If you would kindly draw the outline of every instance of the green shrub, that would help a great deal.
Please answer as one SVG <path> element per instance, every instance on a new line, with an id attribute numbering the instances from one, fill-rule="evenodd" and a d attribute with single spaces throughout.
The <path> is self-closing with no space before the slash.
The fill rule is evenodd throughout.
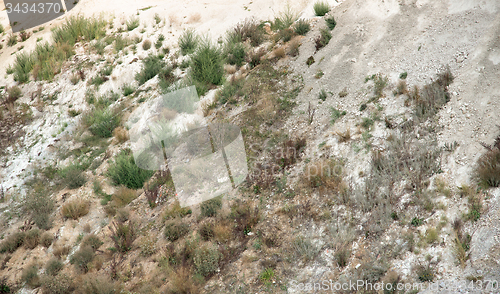
<path id="1" fill-rule="evenodd" d="M 68 294 L 73 293 L 74 288 L 73 283 L 73 279 L 68 276 L 64 274 L 59 274 L 55 276 L 47 275 L 42 279 L 42 288 L 44 294 Z"/>
<path id="2" fill-rule="evenodd" d="M 25 268 L 22 272 L 21 280 L 25 282 L 26 282 L 26 284 L 33 288 L 40 286 L 40 278 L 38 275 L 38 268 L 34 265 L 29 265 L 29 266 Z"/>
<path id="3" fill-rule="evenodd" d="M 331 16 L 327 18 L 325 18 L 325 20 L 329 29 L 332 30 L 334 29 L 336 25 L 336 21 L 334 17 L 335 16 Z"/>
<path id="4" fill-rule="evenodd" d="M 319 1 L 314 4 L 313 8 L 316 16 L 323 16 L 329 12 L 330 11 L 330 7 L 328 3 L 323 1 Z"/>
<path id="5" fill-rule="evenodd" d="M 308 21 L 303 19 L 301 19 L 297 21 L 294 26 L 294 30 L 296 34 L 304 36 L 305 35 L 310 31 L 310 25 Z"/>
<path id="6" fill-rule="evenodd" d="M 271 279 L 274 278 L 275 274 L 273 269 L 272 268 L 268 268 L 259 274 L 259 280 L 263 283 L 265 284 L 270 282 Z"/>
<path id="7" fill-rule="evenodd" d="M 26 236 L 26 232 L 16 232 L 3 240 L 0 244 L 0 253 L 7 253 L 5 252 L 11 253 L 15 252 L 17 249 L 23 245 Z"/>
<path id="8" fill-rule="evenodd" d="M 143 50 L 149 50 L 151 47 L 151 41 L 147 39 L 143 41 L 142 46 Z"/>
<path id="9" fill-rule="evenodd" d="M 128 96 L 135 92 L 135 88 L 129 84 L 123 86 L 123 94 L 124 96 Z"/>
<path id="10" fill-rule="evenodd" d="M 84 125 L 88 127 L 90 132 L 94 135 L 101 138 L 108 138 L 112 137 L 113 131 L 119 124 L 120 121 L 120 117 L 112 111 L 108 109 L 104 108 L 95 108 L 84 115 L 82 121 Z"/>
<path id="11" fill-rule="evenodd" d="M 226 62 L 232 65 L 241 66 L 245 61 L 246 53 L 245 46 L 241 43 L 226 43 L 226 45 L 224 49 L 224 54 L 226 57 Z"/>
<path id="12" fill-rule="evenodd" d="M 187 29 L 179 38 L 179 46 L 183 55 L 185 55 L 193 53 L 198 45 L 199 41 L 199 37 L 196 34 L 194 30 L 190 29 Z"/>
<path id="13" fill-rule="evenodd" d="M 7 46 L 11 47 L 17 44 L 18 40 L 18 36 L 15 34 L 10 34 L 8 38 L 7 45 Z"/>
<path id="14" fill-rule="evenodd" d="M 314 259 L 317 255 L 319 252 L 319 248 L 310 241 L 310 240 L 303 237 L 298 237 L 292 241 L 292 248 L 295 253 L 297 257 L 304 259 L 306 261 L 310 261 Z"/>
<path id="15" fill-rule="evenodd" d="M 200 227 L 199 232 L 200 235 L 203 241 L 208 241 L 215 237 L 214 233 L 214 229 L 212 224 L 210 223 L 205 223 Z"/>
<path id="16" fill-rule="evenodd" d="M 161 72 L 166 66 L 165 61 L 158 55 L 148 55 L 143 61 L 143 66 L 142 70 L 138 73 L 136 74 L 135 78 L 138 82 L 140 86 L 143 84 L 147 81 L 153 78 Z"/>
<path id="17" fill-rule="evenodd" d="M 474 172 L 475 176 L 478 181 L 480 186 L 485 187 L 496 187 L 500 186 L 500 135 L 496 140 L 498 147 L 494 146 L 489 148 L 486 153 L 480 156 L 477 162 Z"/>
<path id="18" fill-rule="evenodd" d="M 49 193 L 42 184 L 35 185 L 34 191 L 29 191 L 25 197 L 23 205 L 24 210 L 31 218 L 37 226 L 41 229 L 46 230 L 51 228 L 52 224 L 50 216 L 54 209 L 54 202 L 51 198 Z"/>
<path id="19" fill-rule="evenodd" d="M 224 70 L 223 69 L 222 54 L 218 47 L 214 45 L 207 40 L 205 40 L 199 47 L 192 57 L 192 65 L 190 74 L 193 80 L 202 84 L 209 85 L 221 85 L 223 81 Z"/>
<path id="20" fill-rule="evenodd" d="M 45 272 L 46 274 L 52 276 L 56 276 L 64 267 L 64 263 L 63 265 L 62 261 L 57 258 L 53 257 L 47 263 L 45 267 Z"/>
<path id="21" fill-rule="evenodd" d="M 127 30 L 130 31 L 131 31 L 138 27 L 139 27 L 140 22 L 139 19 L 140 18 L 134 17 L 133 16 L 129 18 L 130 19 L 126 21 Z"/>
<path id="22" fill-rule="evenodd" d="M 118 283 L 111 280 L 106 276 L 100 275 L 87 275 L 80 286 L 81 294 L 116 294 L 121 293 L 120 287 Z"/>
<path id="23" fill-rule="evenodd" d="M 70 263 L 74 265 L 77 269 L 85 273 L 88 272 L 89 268 L 89 264 L 93 261 L 95 254 L 91 246 L 83 246 L 70 257 Z"/>
<path id="24" fill-rule="evenodd" d="M 219 261 L 221 256 L 216 245 L 212 243 L 205 243 L 197 248 L 194 253 L 193 260 L 194 265 L 197 273 L 205 277 L 209 276 L 213 274 L 217 271 L 219 265 Z"/>
<path id="25" fill-rule="evenodd" d="M 94 234 L 89 234 L 85 236 L 82 241 L 81 246 L 90 246 L 94 251 L 94 252 L 99 249 L 99 248 L 103 243 L 100 239 L 99 237 Z"/>
<path id="26" fill-rule="evenodd" d="M 135 190 L 124 187 L 120 187 L 113 195 L 111 199 L 113 200 L 118 207 L 122 207 L 128 204 L 132 201 L 137 198 L 136 192 Z"/>
<path id="27" fill-rule="evenodd" d="M 166 222 L 166 223 L 164 231 L 165 238 L 170 241 L 173 242 L 186 235 L 189 231 L 189 225 L 180 221 L 174 220 L 173 220 Z"/>
<path id="28" fill-rule="evenodd" d="M 155 42 L 155 47 L 156 49 L 160 49 L 163 45 L 163 41 L 165 40 L 165 36 L 162 34 L 161 33 L 158 37 L 156 44 Z"/>
<path id="29" fill-rule="evenodd" d="M 279 31 L 284 30 L 289 28 L 298 20 L 299 16 L 299 14 L 298 14 L 292 10 L 290 6 L 287 6 L 285 10 L 279 14 L 271 24 L 271 29 L 274 31 Z"/>
<path id="30" fill-rule="evenodd" d="M 25 239 L 23 243 L 25 247 L 29 249 L 33 249 L 38 246 L 40 239 L 40 230 L 36 228 L 34 228 L 27 232 L 26 235 Z"/>
<path id="31" fill-rule="evenodd" d="M 135 163 L 133 155 L 128 152 L 124 151 L 117 155 L 113 163 L 109 166 L 107 174 L 115 185 L 123 185 L 131 189 L 138 189 L 142 188 L 145 181 L 149 179 L 152 175 L 153 171 L 144 170 L 138 167 Z"/>
<path id="32" fill-rule="evenodd" d="M 218 210 L 220 210 L 222 206 L 222 201 L 220 196 L 215 198 L 202 202 L 200 206 L 201 211 L 201 215 L 207 217 L 212 217 L 217 215 Z"/>
<path id="33" fill-rule="evenodd" d="M 76 164 L 73 164 L 69 166 L 62 169 L 58 172 L 61 177 L 62 181 L 62 183 L 70 189 L 74 189 L 78 188 L 82 186 L 86 183 L 87 179 L 85 177 L 83 173 L 83 169 L 80 165 Z"/>
<path id="34" fill-rule="evenodd" d="M 45 247 L 47 248 L 50 247 L 54 239 L 54 237 L 51 233 L 47 232 L 45 232 L 41 235 L 40 240 L 40 244 Z"/>
<path id="35" fill-rule="evenodd" d="M 23 52 L 16 55 L 16 61 L 15 59 L 13 70 L 14 68 L 14 80 L 20 83 L 25 83 L 29 81 L 29 79 L 30 73 L 33 68 L 35 61 L 32 55 L 25 52 Z"/>
<path id="36" fill-rule="evenodd" d="M 95 39 L 100 39 L 105 37 L 106 33 L 105 28 L 107 23 L 104 19 L 92 17 L 93 18 L 86 18 L 80 15 L 68 18 L 65 23 L 61 26 L 56 28 L 52 31 L 52 36 L 55 43 L 59 43 L 61 44 L 66 43 L 72 46 L 83 37 L 84 40 L 88 42 Z"/>
<path id="37" fill-rule="evenodd" d="M 237 43 L 246 42 L 248 39 L 250 43 L 254 47 L 259 45 L 263 42 L 265 38 L 264 33 L 264 29 L 254 20 L 245 20 L 244 22 L 236 25 L 236 27 L 228 32 L 227 41 L 229 43 Z"/>
<path id="38" fill-rule="evenodd" d="M 415 217 L 411 220 L 410 224 L 413 226 L 417 227 L 421 225 L 422 225 L 424 220 L 420 218 Z"/>
<path id="39" fill-rule="evenodd" d="M 76 220 L 79 218 L 88 214 L 90 207 L 90 202 L 86 200 L 83 200 L 78 198 L 65 202 L 61 208 L 61 212 L 64 217 L 69 218 Z"/>
<path id="40" fill-rule="evenodd" d="M 111 238 L 115 245 L 116 250 L 122 253 L 127 252 L 132 249 L 132 245 L 134 241 L 137 237 L 135 230 L 135 226 L 131 221 L 128 225 L 123 223 L 119 223 L 113 222 L 113 225 L 111 229 L 111 234 L 112 232 Z"/>
<path id="41" fill-rule="evenodd" d="M 324 47 L 328 44 L 332 37 L 331 33 L 325 28 L 322 28 L 320 31 L 320 36 L 316 37 L 315 42 L 316 51 L 317 51 Z"/>

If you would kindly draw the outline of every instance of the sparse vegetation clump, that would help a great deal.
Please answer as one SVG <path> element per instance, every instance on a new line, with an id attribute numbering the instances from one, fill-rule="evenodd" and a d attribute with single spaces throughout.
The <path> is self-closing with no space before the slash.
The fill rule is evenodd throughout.
<path id="1" fill-rule="evenodd" d="M 324 1 L 319 1 L 314 4 L 313 8 L 316 16 L 323 16 L 327 14 L 330 10 L 330 7 L 328 3 Z"/>
<path id="2" fill-rule="evenodd" d="M 271 29 L 274 31 L 279 31 L 289 29 L 299 18 L 299 14 L 292 10 L 290 6 L 287 6 L 285 10 L 278 14 L 278 15 L 275 19 L 271 24 Z"/>
<path id="3" fill-rule="evenodd" d="M 26 195 L 24 200 L 23 207 L 27 214 L 31 216 L 32 219 L 38 228 L 45 230 L 51 228 L 52 222 L 50 216 L 54 209 L 54 201 L 50 196 L 50 192 L 45 189 L 41 184 L 37 184 L 32 191 L 31 191 Z"/>
<path id="4" fill-rule="evenodd" d="M 137 237 L 136 228 L 135 224 L 132 222 L 130 220 L 128 224 L 120 222 L 114 222 L 112 227 L 110 228 L 111 232 L 111 238 L 114 243 L 115 247 L 114 247 L 118 252 L 125 253 L 132 249 L 132 245 L 134 241 Z"/>
<path id="5" fill-rule="evenodd" d="M 485 188 L 488 187 L 496 187 L 500 186 L 500 135 L 495 138 L 493 145 L 481 144 L 486 148 L 486 152 L 480 156 L 476 164 L 474 172 L 474 178 L 478 181 L 480 186 Z"/>
<path id="6" fill-rule="evenodd" d="M 127 20 L 126 25 L 128 31 L 131 31 L 139 27 L 140 23 L 139 18 L 137 17 L 132 16 Z"/>
<path id="7" fill-rule="evenodd" d="M 113 131 L 119 124 L 120 120 L 120 116 L 112 110 L 104 107 L 96 107 L 84 114 L 82 121 L 84 125 L 88 127 L 89 131 L 95 136 L 102 138 L 109 138 L 113 136 Z"/>
<path id="8" fill-rule="evenodd" d="M 218 210 L 220 210 L 222 206 L 222 201 L 220 197 L 217 197 L 203 202 L 200 207 L 201 211 L 201 215 L 207 217 L 212 217 L 217 215 Z"/>
<path id="9" fill-rule="evenodd" d="M 194 83 L 197 87 L 198 94 L 204 95 L 203 86 L 207 87 L 211 85 L 221 85 L 223 82 L 223 78 L 224 74 L 222 52 L 216 45 L 212 44 L 209 40 L 206 40 L 201 43 L 196 51 L 193 55 L 191 60 L 192 64 L 191 68 L 190 75 Z"/>
<path id="10" fill-rule="evenodd" d="M 183 55 L 187 55 L 193 53 L 197 47 L 200 41 L 198 35 L 196 35 L 195 31 L 191 29 L 187 29 L 179 38 L 179 46 Z"/>
<path id="11" fill-rule="evenodd" d="M 330 16 L 330 17 L 325 18 L 325 20 L 329 29 L 332 30 L 336 27 L 336 23 L 337 24 L 335 19 L 334 16 Z"/>
<path id="12" fill-rule="evenodd" d="M 123 185 L 130 189 L 138 189 L 142 188 L 145 181 L 149 179 L 152 175 L 153 171 L 144 170 L 138 167 L 135 163 L 134 157 L 131 153 L 127 151 L 123 151 L 115 157 L 114 162 L 112 162 L 108 169 L 107 175 L 109 176 L 115 185 Z"/>
<path id="13" fill-rule="evenodd" d="M 64 267 L 64 265 L 61 260 L 58 259 L 54 257 L 48 261 L 45 267 L 45 273 L 48 275 L 52 276 L 56 276 Z"/>
<path id="14" fill-rule="evenodd" d="M 90 268 L 89 267 L 95 256 L 95 254 L 93 250 L 90 246 L 83 246 L 71 256 L 70 261 L 70 263 L 74 265 L 75 267 L 76 268 L 84 273 L 88 272 Z"/>
<path id="15" fill-rule="evenodd" d="M 326 28 L 322 28 L 320 31 L 320 35 L 316 37 L 315 42 L 316 51 L 317 51 L 324 47 L 328 44 L 332 37 L 331 33 Z"/>
<path id="16" fill-rule="evenodd" d="M 17 232 L 5 238 L 0 244 L 0 253 L 12 253 L 16 251 L 17 249 L 23 245 L 26 236 L 26 232 Z"/>
<path id="17" fill-rule="evenodd" d="M 167 222 L 165 226 L 164 233 L 166 239 L 173 242 L 186 235 L 189 231 L 189 225 L 179 220 L 172 220 Z"/>
<path id="18" fill-rule="evenodd" d="M 61 213 L 62 213 L 64 217 L 76 220 L 79 218 L 88 214 L 90 208 L 90 204 L 89 201 L 80 199 L 81 198 L 77 198 L 69 201 L 64 204 L 61 209 Z"/>
<path id="19" fill-rule="evenodd" d="M 135 78 L 137 82 L 141 85 L 153 78 L 164 71 L 167 67 L 165 62 L 161 56 L 151 54 L 146 57 L 143 61 L 143 67 L 140 72 L 136 74 Z"/>
<path id="20" fill-rule="evenodd" d="M 221 256 L 216 245 L 212 243 L 205 243 L 200 246 L 195 250 L 193 258 L 193 262 L 197 273 L 205 277 L 207 277 L 215 273 L 218 268 Z"/>
<path id="21" fill-rule="evenodd" d="M 228 33 L 227 39 L 229 43 L 239 43 L 249 41 L 251 46 L 257 46 L 261 44 L 265 40 L 265 36 L 264 29 L 254 20 L 246 20 L 242 23 L 239 23 L 235 28 Z"/>
<path id="22" fill-rule="evenodd" d="M 305 35 L 310 31 L 310 25 L 308 21 L 303 19 L 299 19 L 294 25 L 294 30 L 296 34 L 304 36 Z"/>

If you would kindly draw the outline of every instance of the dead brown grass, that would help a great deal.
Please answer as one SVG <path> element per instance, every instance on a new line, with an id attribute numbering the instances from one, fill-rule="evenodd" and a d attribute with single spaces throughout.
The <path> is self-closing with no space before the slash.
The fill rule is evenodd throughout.
<path id="1" fill-rule="evenodd" d="M 123 187 L 118 188 L 116 192 L 112 195 L 112 200 L 118 207 L 122 207 L 128 204 L 136 198 L 137 198 L 137 195 L 136 190 L 131 189 L 121 186 Z"/>
<path id="2" fill-rule="evenodd" d="M 88 214 L 90 207 L 90 203 L 88 200 L 84 200 L 79 198 L 71 200 L 70 200 L 63 205 L 61 209 L 61 212 L 64 217 L 69 218 L 76 220 L 81 217 L 87 214 Z"/>
<path id="3" fill-rule="evenodd" d="M 113 136 L 117 139 L 119 143 L 122 143 L 128 140 L 129 139 L 129 135 L 127 130 L 124 128 L 120 126 L 113 130 Z"/>

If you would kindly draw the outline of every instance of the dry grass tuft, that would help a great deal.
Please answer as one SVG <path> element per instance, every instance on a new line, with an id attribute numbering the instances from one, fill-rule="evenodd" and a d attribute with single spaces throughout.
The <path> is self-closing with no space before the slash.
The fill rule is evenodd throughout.
<path id="1" fill-rule="evenodd" d="M 136 198 L 137 198 L 137 195 L 136 190 L 131 189 L 121 186 L 123 187 L 118 188 L 116 192 L 113 194 L 112 199 L 118 207 L 122 207 L 128 204 Z"/>
<path id="2" fill-rule="evenodd" d="M 120 126 L 113 130 L 113 136 L 117 139 L 119 143 L 122 143 L 128 140 L 129 139 L 129 135 L 127 130 L 124 128 Z"/>
<path id="3" fill-rule="evenodd" d="M 273 51 L 273 56 L 278 59 L 279 59 L 283 58 L 286 54 L 285 47 L 284 48 L 283 46 L 278 48 Z"/>
<path id="4" fill-rule="evenodd" d="M 90 202 L 87 200 L 83 200 L 78 198 L 69 201 L 64 204 L 61 209 L 61 213 L 62 213 L 64 217 L 69 218 L 76 220 L 81 217 L 87 214 L 88 214 L 90 207 Z"/>

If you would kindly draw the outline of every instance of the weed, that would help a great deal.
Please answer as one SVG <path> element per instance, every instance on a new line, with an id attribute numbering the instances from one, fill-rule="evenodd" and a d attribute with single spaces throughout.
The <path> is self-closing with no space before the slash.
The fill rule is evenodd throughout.
<path id="1" fill-rule="evenodd" d="M 26 232 L 16 232 L 3 240 L 0 244 L 0 253 L 6 253 L 4 252 L 12 253 L 16 251 L 17 249 L 23 245 L 26 236 Z"/>
<path id="2" fill-rule="evenodd" d="M 382 97 L 383 91 L 383 89 L 387 86 L 388 80 L 388 78 L 387 77 L 382 75 L 383 74 L 376 74 L 374 78 L 373 79 L 375 85 L 374 88 L 374 93 L 376 97 L 377 98 L 378 98 Z"/>
<path id="3" fill-rule="evenodd" d="M 437 242 L 439 239 L 439 235 L 437 230 L 435 229 L 437 228 L 428 228 L 425 234 L 425 239 L 428 244 L 432 244 Z"/>
<path id="4" fill-rule="evenodd" d="M 332 30 L 334 29 L 336 25 L 336 21 L 334 17 L 335 16 L 332 16 L 325 18 L 325 20 L 329 29 Z"/>
<path id="5" fill-rule="evenodd" d="M 294 25 L 294 30 L 296 34 L 304 36 L 310 31 L 310 25 L 308 21 L 303 19 L 299 19 Z"/>
<path id="6" fill-rule="evenodd" d="M 369 130 L 373 127 L 374 123 L 374 120 L 372 118 L 364 117 L 363 116 L 361 124 L 359 125 L 368 130 Z"/>
<path id="7" fill-rule="evenodd" d="M 29 249 L 33 249 L 37 247 L 40 241 L 40 230 L 36 228 L 29 230 L 26 234 L 25 239 L 23 243 L 24 246 Z"/>
<path id="8" fill-rule="evenodd" d="M 405 79 L 406 79 L 408 74 L 406 73 L 408 72 L 404 72 L 400 74 L 399 77 L 399 78 L 404 80 Z"/>
<path id="9" fill-rule="evenodd" d="M 293 38 L 289 43 L 288 50 L 288 54 L 293 57 L 298 55 L 299 53 L 299 48 L 301 44 L 298 38 Z"/>
<path id="10" fill-rule="evenodd" d="M 164 235 L 166 239 L 172 242 L 174 242 L 180 238 L 186 235 L 189 231 L 189 225 L 181 221 L 175 220 L 171 220 L 166 223 L 164 231 Z"/>
<path id="11" fill-rule="evenodd" d="M 121 143 L 126 142 L 129 138 L 128 131 L 124 128 L 120 126 L 116 128 L 115 128 L 113 132 L 113 136 Z"/>
<path id="12" fill-rule="evenodd" d="M 42 285 L 43 293 L 56 294 L 68 294 L 73 293 L 74 288 L 73 283 L 73 279 L 68 276 L 64 274 L 59 274 L 54 276 L 46 275 L 42 280 Z"/>
<path id="13" fill-rule="evenodd" d="M 131 85 L 129 84 L 127 84 L 123 86 L 123 95 L 127 97 L 128 96 L 135 92 L 136 89 Z"/>
<path id="14" fill-rule="evenodd" d="M 61 212 L 64 217 L 69 218 L 76 220 L 79 218 L 88 214 L 90 207 L 90 202 L 86 200 L 83 200 L 79 198 L 75 198 L 77 199 L 70 200 L 63 204 L 62 209 L 61 207 Z"/>
<path id="15" fill-rule="evenodd" d="M 286 9 L 278 15 L 275 19 L 271 24 L 271 29 L 274 31 L 279 31 L 287 29 L 291 27 L 299 18 L 299 14 L 292 10 L 290 6 L 287 5 Z"/>
<path id="16" fill-rule="evenodd" d="M 90 294 L 116 294 L 121 293 L 121 288 L 117 282 L 112 281 L 106 276 L 94 274 L 84 276 L 82 283 L 78 287 L 81 293 Z"/>
<path id="17" fill-rule="evenodd" d="M 221 197 L 217 197 L 203 202 L 200 206 L 201 211 L 201 215 L 205 217 L 212 217 L 217 215 L 217 211 L 221 209 L 222 205 L 222 201 Z"/>
<path id="18" fill-rule="evenodd" d="M 149 55 L 144 59 L 143 60 L 143 67 L 141 71 L 140 72 L 136 74 L 135 78 L 141 86 L 143 84 L 147 81 L 151 79 L 162 72 L 162 71 L 166 66 L 165 61 L 160 57 L 162 56 L 154 55 Z"/>
<path id="19" fill-rule="evenodd" d="M 500 186 L 500 134 L 495 140 L 494 144 L 490 146 L 485 144 L 481 144 L 487 149 L 485 154 L 480 156 L 478 160 L 474 169 L 474 177 L 479 183 L 480 187 L 496 187 Z"/>
<path id="20" fill-rule="evenodd" d="M 325 101 L 327 97 L 327 93 L 326 90 L 322 89 L 321 90 L 318 95 L 318 99 L 323 100 L 321 101 Z"/>
<path id="21" fill-rule="evenodd" d="M 323 1 L 317 1 L 313 6 L 314 11 L 316 16 L 323 16 L 329 12 L 330 11 L 330 7 L 328 3 Z"/>
<path id="22" fill-rule="evenodd" d="M 351 252 L 350 251 L 347 247 L 348 246 L 343 246 L 337 250 L 334 255 L 336 261 L 338 266 L 341 268 L 344 268 L 348 263 Z"/>
<path id="23" fill-rule="evenodd" d="M 416 268 L 417 278 L 418 276 L 419 281 L 424 282 L 430 282 L 434 280 L 435 276 L 435 271 L 429 264 L 426 266 L 422 265 L 418 265 Z"/>
<path id="24" fill-rule="evenodd" d="M 18 40 L 18 36 L 15 34 L 10 34 L 8 38 L 7 45 L 7 46 L 11 47 L 17 44 Z"/>
<path id="25" fill-rule="evenodd" d="M 45 272 L 46 274 L 51 276 L 55 276 L 64 268 L 64 264 L 58 258 L 52 257 L 47 263 L 45 267 Z"/>
<path id="26" fill-rule="evenodd" d="M 273 269 L 271 268 L 267 268 L 259 274 L 259 279 L 262 283 L 266 284 L 268 283 L 274 278 L 275 274 Z"/>
<path id="27" fill-rule="evenodd" d="M 151 41 L 147 39 L 143 41 L 142 46 L 143 50 L 149 50 L 151 47 Z"/>
<path id="28" fill-rule="evenodd" d="M 14 71 L 14 80 L 20 83 L 25 83 L 29 81 L 29 77 L 30 73 L 34 66 L 35 62 L 34 58 L 32 54 L 31 55 L 25 52 L 23 52 L 16 55 L 16 60 L 15 60 L 13 69 Z"/>
<path id="29" fill-rule="evenodd" d="M 40 240 L 40 244 L 45 247 L 47 248 L 50 247 L 54 239 L 54 237 L 51 233 L 47 232 L 45 232 L 41 235 Z"/>
<path id="30" fill-rule="evenodd" d="M 88 112 L 83 115 L 82 121 L 84 125 L 88 127 L 90 132 L 94 135 L 101 138 L 107 138 L 111 137 L 114 129 L 118 126 L 120 121 L 120 117 L 112 111 L 108 109 L 99 107 Z"/>
<path id="31" fill-rule="evenodd" d="M 158 13 L 155 13 L 154 18 L 156 24 L 158 25 L 161 21 L 161 19 Z"/>
<path id="32" fill-rule="evenodd" d="M 135 190 L 127 188 L 128 187 L 119 187 L 121 188 L 117 189 L 115 193 L 113 194 L 112 199 L 118 207 L 122 207 L 129 204 L 132 201 L 137 197 L 136 192 Z"/>
<path id="33" fill-rule="evenodd" d="M 192 57 L 192 66 L 191 70 L 190 75 L 194 81 L 207 85 L 222 85 L 224 72 L 222 61 L 222 54 L 220 50 L 214 45 L 209 42 L 211 41 L 205 40 L 199 47 Z"/>
<path id="34" fill-rule="evenodd" d="M 303 237 L 298 237 L 293 240 L 293 241 L 291 245 L 293 250 L 295 253 L 297 257 L 301 258 L 305 261 L 311 261 L 316 257 L 319 252 L 319 248 L 308 239 L 307 239 Z"/>
<path id="35" fill-rule="evenodd" d="M 131 31 L 140 26 L 140 22 L 138 17 L 133 17 L 132 15 L 126 22 L 126 26 L 128 31 Z"/>
<path id="36" fill-rule="evenodd" d="M 420 218 L 415 217 L 411 220 L 410 224 L 415 227 L 417 227 L 423 224 L 424 220 Z"/>
<path id="37" fill-rule="evenodd" d="M 344 116 L 348 113 L 345 111 L 341 111 L 335 108 L 332 107 L 330 108 L 331 112 L 331 124 L 335 124 L 336 121 L 343 116 Z"/>
<path id="38" fill-rule="evenodd" d="M 34 190 L 29 192 L 25 197 L 23 205 L 25 212 L 27 212 L 38 227 L 39 228 L 44 230 L 48 229 L 53 225 L 50 219 L 50 215 L 54 209 L 54 202 L 50 196 L 49 192 L 40 184 L 37 184 L 34 189 Z"/>
<path id="39" fill-rule="evenodd" d="M 316 80 L 317 79 L 321 78 L 324 74 L 324 72 L 320 69 L 319 68 L 315 75 Z"/>
<path id="40" fill-rule="evenodd" d="M 239 43 L 227 42 L 224 49 L 224 54 L 226 57 L 226 62 L 232 65 L 240 66 L 244 63 L 246 55 L 246 51 L 245 47 L 243 43 Z"/>
<path id="41" fill-rule="evenodd" d="M 187 29 L 179 38 L 179 47 L 181 48 L 181 52 L 183 55 L 187 55 L 193 53 L 198 45 L 199 41 L 200 41 L 194 30 L 190 29 Z"/>
<path id="42" fill-rule="evenodd" d="M 61 183 L 65 186 L 66 186 L 70 189 L 75 189 L 80 187 L 84 185 L 87 181 L 87 180 L 83 173 L 84 167 L 78 164 L 73 164 L 60 170 L 58 172 L 61 178 Z"/>
<path id="43" fill-rule="evenodd" d="M 123 151 L 115 157 L 115 160 L 111 164 L 108 169 L 107 175 L 109 176 L 115 185 L 123 185 L 130 189 L 137 189 L 142 188 L 144 182 L 152 176 L 153 172 L 141 169 L 135 163 L 133 155 L 126 151 Z"/>
<path id="44" fill-rule="evenodd" d="M 166 220 L 176 218 L 182 218 L 187 215 L 192 213 L 191 209 L 187 207 L 181 207 L 178 201 L 175 201 L 172 205 L 172 207 L 166 210 L 163 217 Z"/>
<path id="45" fill-rule="evenodd" d="M 128 225 L 123 223 L 119 223 L 113 222 L 113 226 L 110 228 L 111 234 L 111 238 L 115 245 L 115 249 L 122 253 L 127 252 L 132 249 L 132 245 L 137 236 L 135 230 L 135 224 L 130 221 Z"/>
<path id="46" fill-rule="evenodd" d="M 436 80 L 431 83 L 426 85 L 420 91 L 416 87 L 409 95 L 411 100 L 415 102 L 415 115 L 419 118 L 424 120 L 436 114 L 440 108 L 450 100 L 450 96 L 448 92 L 448 86 L 452 83 L 454 78 L 449 68 L 446 68 L 443 72 L 439 73 Z"/>
<path id="47" fill-rule="evenodd" d="M 253 47 L 257 46 L 261 44 L 264 40 L 264 31 L 262 27 L 257 24 L 255 20 L 246 20 L 242 23 L 239 23 L 233 30 L 228 33 L 228 42 L 233 43 L 237 43 L 244 42 L 248 40 Z"/>
<path id="48" fill-rule="evenodd" d="M 311 56 L 306 60 L 306 64 L 309 66 L 312 65 L 315 61 L 313 56 Z"/>
<path id="49" fill-rule="evenodd" d="M 7 94 L 6 101 L 8 103 L 13 103 L 17 100 L 22 96 L 22 92 L 20 88 L 17 86 L 12 86 L 6 90 Z"/>
<path id="50" fill-rule="evenodd" d="M 198 247 L 195 251 L 193 257 L 193 262 L 197 273 L 205 277 L 207 277 L 213 274 L 217 271 L 219 265 L 219 261 L 221 256 L 216 245 L 212 243 L 205 243 Z"/>
<path id="51" fill-rule="evenodd" d="M 315 45 L 316 51 L 317 51 L 324 47 L 328 44 L 332 37 L 331 33 L 326 28 L 322 28 L 320 31 L 320 35 L 315 38 Z"/>
<path id="52" fill-rule="evenodd" d="M 39 287 L 40 285 L 40 278 L 38 275 L 38 270 L 37 266 L 33 265 L 29 265 L 22 271 L 22 275 L 21 277 L 22 281 L 26 282 L 26 284 L 33 288 Z"/>
<path id="53" fill-rule="evenodd" d="M 70 258 L 70 263 L 74 265 L 75 265 L 76 268 L 84 273 L 87 273 L 89 269 L 89 265 L 93 260 L 95 256 L 95 254 L 93 250 L 90 246 L 83 246 L 85 247 L 80 247 L 80 249 L 73 254 Z"/>
<path id="54" fill-rule="evenodd" d="M 408 92 L 408 90 L 406 82 L 407 81 L 401 80 L 397 83 L 396 89 L 394 93 L 397 95 L 407 94 Z"/>
<path id="55" fill-rule="evenodd" d="M 98 250 L 99 248 L 103 243 L 100 239 L 99 237 L 94 234 L 87 234 L 83 239 L 81 245 L 83 247 L 90 246 L 93 250 L 94 252 Z"/>

